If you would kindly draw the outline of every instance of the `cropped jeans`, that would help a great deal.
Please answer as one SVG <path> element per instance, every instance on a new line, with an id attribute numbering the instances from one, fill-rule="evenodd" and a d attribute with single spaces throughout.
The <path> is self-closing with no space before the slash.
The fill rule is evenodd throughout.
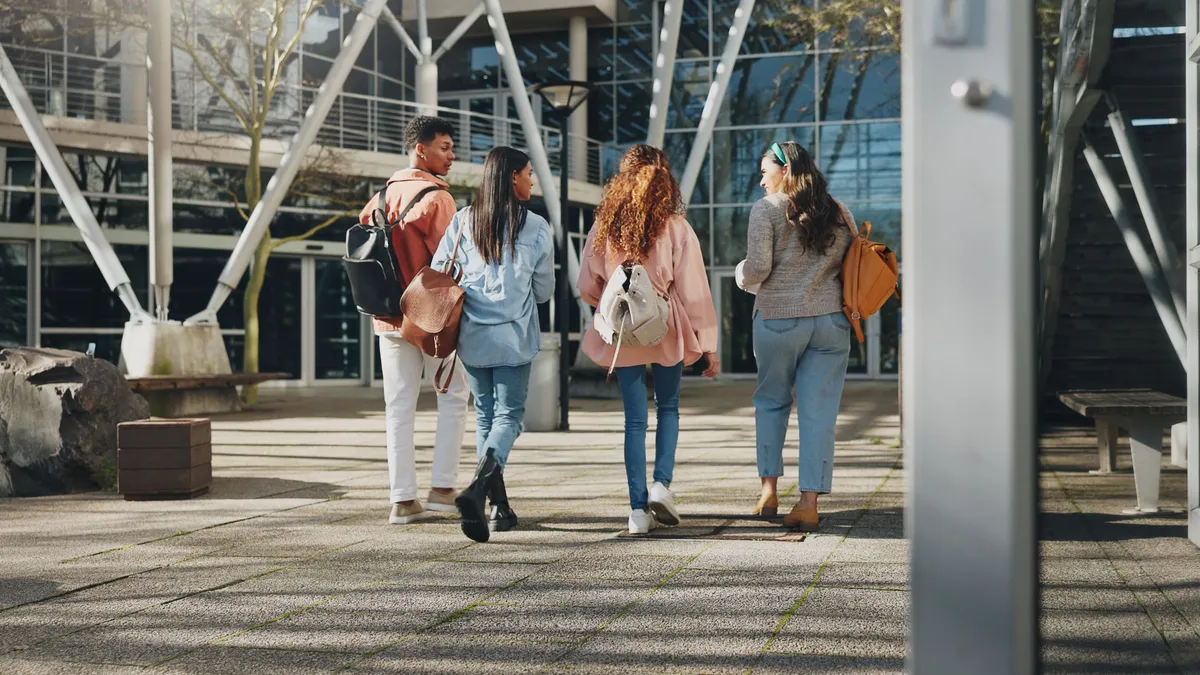
<path id="1" fill-rule="evenodd" d="M 625 415 L 624 456 L 631 509 L 644 511 L 648 506 L 648 495 L 646 469 L 646 436 L 648 425 L 648 412 L 646 382 L 646 365 L 616 368 L 615 372 L 622 396 Z M 669 486 L 672 479 L 679 433 L 679 400 L 683 363 L 670 367 L 653 364 L 654 392 L 657 415 L 654 480 Z"/>
<path id="2" fill-rule="evenodd" d="M 769 320 L 756 313 L 753 324 L 753 345 L 758 367 L 758 383 L 753 399 L 756 418 L 757 464 L 760 477 L 778 477 L 784 474 L 782 456 L 793 400 L 796 404 L 799 435 L 799 488 L 801 492 L 829 493 L 831 489 L 836 421 L 845 380 L 850 348 L 850 322 L 839 312 L 820 316 Z"/>
<path id="3" fill-rule="evenodd" d="M 519 366 L 503 366 L 482 368 L 464 365 L 475 402 L 477 459 L 482 460 L 488 449 L 494 450 L 494 457 L 503 469 L 516 440 L 521 433 L 525 413 L 531 364 L 527 363 Z"/>

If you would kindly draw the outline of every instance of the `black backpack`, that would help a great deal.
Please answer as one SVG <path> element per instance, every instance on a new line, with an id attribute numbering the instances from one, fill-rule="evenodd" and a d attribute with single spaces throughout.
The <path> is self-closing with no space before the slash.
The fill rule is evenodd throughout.
<path id="1" fill-rule="evenodd" d="M 396 317 L 401 315 L 400 300 L 405 289 L 400 276 L 400 270 L 392 241 L 395 225 L 401 222 L 411 209 L 431 192 L 446 189 L 432 184 L 418 193 L 399 214 L 395 221 L 388 222 L 386 215 L 385 188 L 379 192 L 369 225 L 355 224 L 346 232 L 346 251 L 343 257 L 343 265 L 348 276 L 354 301 L 359 312 L 373 317 Z"/>

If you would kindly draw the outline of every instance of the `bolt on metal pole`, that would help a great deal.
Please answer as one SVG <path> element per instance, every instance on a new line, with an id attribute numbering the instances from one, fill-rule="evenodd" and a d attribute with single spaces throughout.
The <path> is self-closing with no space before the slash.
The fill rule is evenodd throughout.
<path id="1" fill-rule="evenodd" d="M 719 113 L 724 100 L 746 29 L 755 5 L 755 0 L 740 0 L 734 16 L 720 61 L 717 67 L 716 77 L 710 88 L 696 134 L 680 184 L 682 197 L 686 202 L 690 202 L 702 167 Z"/>
<path id="2" fill-rule="evenodd" d="M 569 431 L 569 375 L 570 361 L 568 357 L 569 347 L 569 303 L 568 262 L 570 247 L 567 225 L 569 221 L 569 202 L 568 198 L 569 182 L 568 166 L 569 154 L 568 130 L 570 122 L 570 114 L 562 114 L 560 123 L 562 136 L 560 182 L 561 180 L 561 220 L 563 227 L 562 235 L 559 239 L 559 262 L 556 312 L 559 325 L 559 385 L 560 431 Z"/>
<path id="3" fill-rule="evenodd" d="M 372 33 L 382 9 L 386 6 L 387 0 L 368 0 L 359 13 L 351 31 L 306 113 L 303 121 L 242 232 L 231 256 L 220 275 L 218 284 L 205 310 L 187 319 L 186 324 L 217 324 L 217 312 L 240 281 L 250 263 L 259 244 L 268 231 L 270 224 L 300 168 L 308 151 L 336 100 L 352 67 Z"/>
<path id="4" fill-rule="evenodd" d="M 0 86 L 57 191 L 62 202 L 82 236 L 84 242 L 110 289 L 116 292 L 129 313 L 131 323 L 152 323 L 153 319 L 143 308 L 118 257 L 104 235 L 91 208 L 49 134 L 5 50 L 0 45 Z"/>

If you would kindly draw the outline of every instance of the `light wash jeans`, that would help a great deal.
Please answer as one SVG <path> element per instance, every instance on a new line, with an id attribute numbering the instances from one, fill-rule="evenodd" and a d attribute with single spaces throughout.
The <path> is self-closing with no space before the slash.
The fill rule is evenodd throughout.
<path id="1" fill-rule="evenodd" d="M 624 457 L 631 509 L 644 511 L 648 506 L 648 495 L 646 469 L 646 436 L 648 425 L 648 409 L 645 377 L 646 366 L 619 367 L 615 371 L 623 401 L 625 416 Z M 654 480 L 668 486 L 672 479 L 679 433 L 679 400 L 683 363 L 670 367 L 653 364 L 654 392 L 657 417 Z"/>
<path id="2" fill-rule="evenodd" d="M 414 432 L 416 407 L 421 385 L 423 367 L 427 378 L 431 382 L 439 361 L 425 355 L 416 347 L 398 337 L 379 336 L 379 351 L 383 374 L 388 464 L 392 503 L 417 499 Z M 437 394 L 438 416 L 434 446 L 431 487 L 454 488 L 457 480 L 459 461 L 465 429 L 469 392 L 465 376 L 456 370 L 446 394 Z"/>
<path id="3" fill-rule="evenodd" d="M 831 489 L 836 422 L 847 369 L 850 346 L 850 324 L 843 314 L 839 312 L 815 317 L 767 320 L 756 312 L 753 325 L 753 341 L 758 370 L 758 385 L 753 398 L 756 413 L 757 463 L 760 477 L 778 477 L 783 475 L 782 452 L 794 398 L 796 402 L 799 433 L 799 489 L 803 492 L 829 493 Z"/>
<path id="4" fill-rule="evenodd" d="M 475 402 L 477 434 L 476 438 L 477 458 L 481 460 L 489 449 L 493 449 L 495 458 L 503 469 L 511 450 L 522 431 L 523 419 L 525 413 L 531 364 L 485 368 L 476 368 L 463 364 L 467 372 Z"/>

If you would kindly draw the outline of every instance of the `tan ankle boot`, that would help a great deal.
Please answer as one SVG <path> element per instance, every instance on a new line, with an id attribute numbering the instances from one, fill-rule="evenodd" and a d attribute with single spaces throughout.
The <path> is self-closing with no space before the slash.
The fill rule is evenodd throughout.
<path id="1" fill-rule="evenodd" d="M 812 531 L 818 529 L 819 519 L 817 507 L 803 508 L 800 503 L 797 503 L 788 515 L 784 517 L 783 524 L 788 527 L 808 531 Z"/>

